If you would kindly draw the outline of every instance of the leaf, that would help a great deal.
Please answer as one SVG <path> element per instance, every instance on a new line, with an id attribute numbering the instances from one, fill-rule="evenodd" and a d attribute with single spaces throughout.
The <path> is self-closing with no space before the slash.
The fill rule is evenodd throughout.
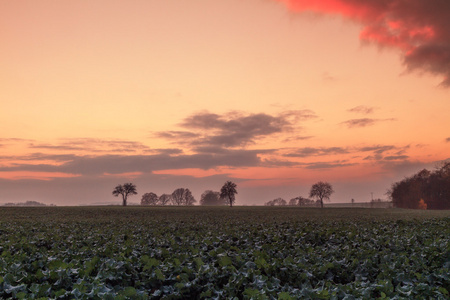
<path id="1" fill-rule="evenodd" d="M 137 294 L 137 292 L 135 288 L 133 287 L 126 287 L 121 294 L 126 297 L 135 297 Z"/>
<path id="2" fill-rule="evenodd" d="M 220 256 L 218 260 L 219 264 L 219 266 L 223 267 L 226 266 L 232 265 L 232 261 L 230 257 L 226 256 Z"/>

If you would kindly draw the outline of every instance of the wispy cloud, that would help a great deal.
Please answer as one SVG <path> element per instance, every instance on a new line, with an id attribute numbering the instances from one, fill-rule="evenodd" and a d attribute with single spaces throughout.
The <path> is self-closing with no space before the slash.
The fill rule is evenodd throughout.
<path id="1" fill-rule="evenodd" d="M 317 162 L 306 164 L 305 167 L 307 169 L 329 169 L 336 168 L 353 166 L 357 165 L 357 163 L 353 163 L 337 161 L 333 161 L 335 162 Z"/>
<path id="2" fill-rule="evenodd" d="M 345 125 L 349 128 L 358 128 L 371 126 L 376 124 L 377 123 L 388 121 L 392 121 L 396 120 L 392 118 L 386 119 L 381 119 L 365 118 L 361 118 L 359 119 L 352 119 L 342 122 L 341 124 Z"/>
<path id="3" fill-rule="evenodd" d="M 188 140 L 189 141 L 194 138 L 197 138 L 201 135 L 192 132 L 186 131 L 166 131 L 164 132 L 159 132 L 155 133 L 155 136 L 158 137 L 166 139 L 174 140 L 179 142 Z"/>
<path id="4" fill-rule="evenodd" d="M 367 106 L 363 105 L 360 105 L 347 110 L 348 112 L 364 114 L 372 114 L 376 108 Z"/>
<path id="5" fill-rule="evenodd" d="M 405 155 L 391 155 L 393 156 L 388 156 L 384 157 L 384 160 L 390 161 L 395 160 L 405 160 L 409 158 L 409 156 Z"/>
<path id="6" fill-rule="evenodd" d="M 130 153 L 142 150 L 150 149 L 147 146 L 139 142 L 134 141 L 120 140 L 105 140 L 101 139 L 81 138 L 77 139 L 61 139 L 57 142 L 52 144 L 31 142 L 28 144 L 28 148 L 34 149 L 47 150 L 70 151 L 102 152 L 119 152 Z"/>
<path id="7" fill-rule="evenodd" d="M 326 1 L 306 0 L 275 0 L 284 3 L 293 11 L 298 12 L 311 11 L 326 14 L 338 14 L 364 25 L 359 35 L 361 40 L 368 43 L 373 43 L 381 47 L 394 47 L 400 50 L 403 56 L 403 61 L 408 71 L 419 70 L 443 76 L 442 86 L 450 87 L 450 0 L 435 0 L 431 1 L 415 0 L 372 1 L 364 0 L 330 0 Z"/>
<path id="8" fill-rule="evenodd" d="M 301 158 L 315 156 L 333 155 L 348 154 L 349 150 L 345 148 L 339 147 L 327 147 L 321 148 L 305 147 L 303 148 L 299 148 L 294 151 L 293 151 L 283 155 L 286 157 L 299 157 Z"/>

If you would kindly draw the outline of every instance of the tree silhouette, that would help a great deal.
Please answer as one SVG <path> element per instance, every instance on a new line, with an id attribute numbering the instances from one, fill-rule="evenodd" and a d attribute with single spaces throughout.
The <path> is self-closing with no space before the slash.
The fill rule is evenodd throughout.
<path id="1" fill-rule="evenodd" d="M 157 195 L 155 193 L 151 192 L 150 193 L 146 193 L 142 196 L 141 201 L 141 205 L 157 205 L 159 200 Z"/>
<path id="2" fill-rule="evenodd" d="M 174 205 L 185 205 L 190 206 L 188 205 L 193 205 L 196 201 L 192 194 L 190 190 L 186 188 L 177 188 L 172 194 L 172 201 Z"/>
<path id="3" fill-rule="evenodd" d="M 450 209 L 450 161 L 445 161 L 438 165 L 436 170 L 432 171 L 425 169 L 409 177 L 405 178 L 401 181 L 393 183 L 387 194 L 392 199 L 394 207 L 405 208 L 411 208 L 415 209 L 419 208 L 434 209 Z"/>
<path id="4" fill-rule="evenodd" d="M 159 204 L 164 206 L 165 205 L 166 205 L 172 200 L 172 196 L 169 194 L 162 194 L 159 198 Z"/>
<path id="5" fill-rule="evenodd" d="M 225 200 L 220 198 L 220 193 L 215 191 L 207 190 L 201 195 L 200 205 L 224 205 L 227 203 L 224 201 Z"/>
<path id="6" fill-rule="evenodd" d="M 300 206 L 304 207 L 307 206 L 309 207 L 316 206 L 316 202 L 314 200 L 302 197 L 303 196 L 300 196 L 293 198 L 289 201 L 289 205 L 294 206 Z"/>
<path id="7" fill-rule="evenodd" d="M 227 181 L 222 187 L 220 193 L 220 198 L 225 199 L 229 204 L 231 208 L 232 206 L 235 201 L 235 194 L 237 194 L 236 188 L 237 186 L 236 184 L 230 181 Z"/>
<path id="8" fill-rule="evenodd" d="M 320 181 L 312 186 L 309 197 L 312 198 L 316 198 L 319 202 L 320 200 L 321 208 L 323 208 L 323 200 L 325 199 L 329 200 L 331 195 L 334 191 L 330 183 Z"/>
<path id="9" fill-rule="evenodd" d="M 112 194 L 117 197 L 118 195 L 122 195 L 123 203 L 122 205 L 125 206 L 127 205 L 127 201 L 128 195 L 133 195 L 137 194 L 136 187 L 134 184 L 130 183 L 126 183 L 122 185 L 117 185 L 113 191 Z"/>
<path id="10" fill-rule="evenodd" d="M 269 201 L 264 204 L 266 206 L 286 206 L 287 204 L 286 200 L 285 200 L 282 198 L 276 198 L 276 199 Z"/>

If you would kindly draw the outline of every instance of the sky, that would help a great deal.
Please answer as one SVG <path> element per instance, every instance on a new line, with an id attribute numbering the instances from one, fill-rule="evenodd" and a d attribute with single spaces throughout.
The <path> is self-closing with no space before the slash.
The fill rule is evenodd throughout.
<path id="1" fill-rule="evenodd" d="M 138 194 L 128 200 L 137 204 L 144 193 L 172 193 L 177 187 L 189 188 L 198 202 L 204 190 L 219 190 L 226 180 L 237 183 L 236 205 L 260 205 L 275 198 L 307 197 L 312 184 L 322 180 L 331 183 L 335 191 L 330 202 L 370 201 L 371 197 L 384 199 L 391 184 L 424 168 L 434 169 L 439 161 L 450 159 L 450 1 L 444 0 L 423 1 L 419 0 L 239 0 L 217 1 L 141 0 L 125 1 L 109 0 L 49 1 L 0 0 L 0 203 L 34 201 L 59 205 L 84 205 L 122 202 L 111 194 L 116 185 L 128 182 L 136 183 Z"/>

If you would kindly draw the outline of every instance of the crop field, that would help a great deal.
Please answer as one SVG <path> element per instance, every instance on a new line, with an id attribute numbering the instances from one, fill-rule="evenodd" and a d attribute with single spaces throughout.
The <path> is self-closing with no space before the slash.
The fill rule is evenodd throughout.
<path id="1" fill-rule="evenodd" d="M 26 208 L 2 207 L 0 211 L 0 298 L 49 299 L 285 299 L 448 299 L 450 288 L 450 211 L 428 211 L 384 209 L 244 207 L 62 207 Z"/>

